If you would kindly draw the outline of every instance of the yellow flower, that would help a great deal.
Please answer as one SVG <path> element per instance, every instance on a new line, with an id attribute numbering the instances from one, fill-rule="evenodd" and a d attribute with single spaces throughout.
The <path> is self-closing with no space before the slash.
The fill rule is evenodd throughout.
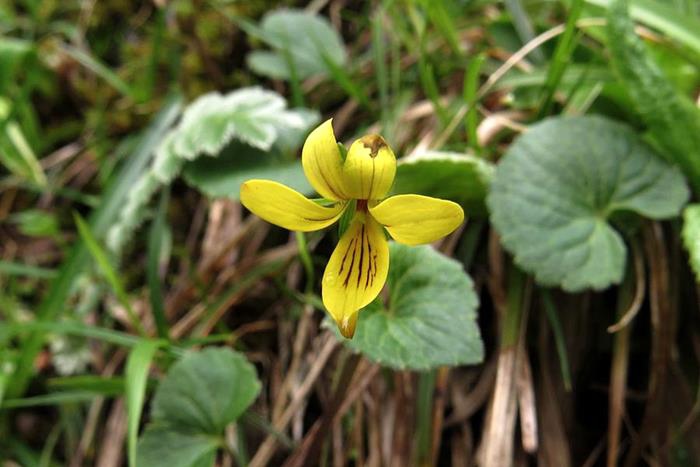
<path id="1" fill-rule="evenodd" d="M 353 200 L 356 200 L 356 210 L 348 228 L 342 236 L 325 269 L 322 284 L 322 298 L 325 306 L 346 338 L 353 338 L 358 311 L 376 298 L 385 284 L 389 267 L 389 247 L 383 228 L 397 241 L 409 245 L 415 245 L 432 242 L 454 231 L 463 221 L 464 213 L 459 205 L 450 201 L 418 195 L 399 195 L 383 199 L 392 186 L 396 170 L 396 160 L 392 151 L 381 136 L 371 135 L 363 137 L 353 143 L 343 159 L 334 134 L 330 119 L 310 133 L 303 147 L 302 160 L 304 172 L 314 189 L 332 204 L 322 206 L 280 183 L 266 180 L 248 180 L 241 187 L 240 199 L 243 205 L 264 220 L 290 230 L 306 232 L 322 229 L 336 222 Z"/>

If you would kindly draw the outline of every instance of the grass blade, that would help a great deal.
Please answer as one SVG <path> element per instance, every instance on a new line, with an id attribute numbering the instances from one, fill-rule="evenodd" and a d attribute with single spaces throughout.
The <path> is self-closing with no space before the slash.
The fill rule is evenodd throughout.
<path id="1" fill-rule="evenodd" d="M 138 317 L 134 312 L 123 284 L 110 262 L 107 254 L 104 250 L 98 243 L 87 224 L 78 213 L 74 213 L 74 219 L 80 236 L 94 260 L 117 297 L 119 301 L 125 309 L 132 325 L 142 336 L 146 335 L 145 330 L 141 324 Z"/>
<path id="2" fill-rule="evenodd" d="M 128 444 L 128 461 L 130 467 L 137 467 L 136 459 L 138 431 L 148 377 L 148 371 L 152 360 L 158 347 L 163 344 L 163 341 L 153 340 L 147 341 L 142 341 L 133 348 L 129 355 L 126 366 L 126 386 L 125 386 L 127 409 L 128 425 L 128 432 L 127 436 Z"/>
<path id="3" fill-rule="evenodd" d="M 161 254 L 163 246 L 163 240 L 166 227 L 166 216 L 169 197 L 169 191 L 166 187 L 161 195 L 156 216 L 150 228 L 148 241 L 147 278 L 149 290 L 149 298 L 152 312 L 156 325 L 158 336 L 163 339 L 169 339 L 169 330 L 166 316 L 165 316 L 163 296 L 159 274 Z"/>
<path id="4" fill-rule="evenodd" d="M 477 133 L 478 117 L 476 109 L 477 100 L 477 93 L 479 81 L 479 74 L 485 59 L 485 55 L 481 54 L 471 60 L 465 76 L 463 92 L 463 97 L 468 107 L 465 122 L 467 136 L 469 146 L 478 154 L 481 149 L 478 140 Z"/>
<path id="5" fill-rule="evenodd" d="M 576 42 L 575 40 L 576 22 L 580 15 L 584 5 L 584 0 L 573 0 L 572 6 L 567 18 L 565 30 L 558 42 L 548 70 L 547 77 L 544 88 L 544 94 L 539 112 L 539 118 L 541 118 L 549 113 L 553 102 L 554 95 L 567 67 L 571 62 L 571 56 L 574 50 Z"/>
<path id="6" fill-rule="evenodd" d="M 24 264 L 6 261 L 0 261 L 0 273 L 8 275 L 21 276 L 39 279 L 50 279 L 56 277 L 56 271 L 51 269 L 45 268 Z"/>
<path id="7" fill-rule="evenodd" d="M 103 79 L 115 89 L 125 96 L 134 99 L 135 94 L 129 85 L 105 65 L 97 59 L 81 50 L 69 45 L 64 44 L 62 49 L 71 57 Z"/>
<path id="8" fill-rule="evenodd" d="M 653 0 L 635 0 L 630 3 L 630 16 L 634 19 L 644 24 L 660 31 L 699 54 L 700 54 L 700 21 L 698 18 L 684 14 L 673 8 Z M 586 0 L 588 3 L 606 8 L 610 8 L 615 0 Z"/>

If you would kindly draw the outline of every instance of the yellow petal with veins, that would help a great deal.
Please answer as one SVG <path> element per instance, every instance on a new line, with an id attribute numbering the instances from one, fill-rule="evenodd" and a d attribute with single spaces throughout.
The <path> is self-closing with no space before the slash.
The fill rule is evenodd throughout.
<path id="1" fill-rule="evenodd" d="M 373 301 L 381 291 L 386 280 L 389 266 L 389 254 L 388 243 L 380 225 L 365 212 L 358 211 L 333 252 L 325 270 L 322 283 L 322 296 L 324 304 L 346 338 L 353 338 L 358 310 Z"/>
<path id="2" fill-rule="evenodd" d="M 397 195 L 389 198 L 369 209 L 371 215 L 386 228 L 390 235 L 398 242 L 409 245 L 415 245 L 433 242 L 447 235 L 456 229 L 464 221 L 464 212 L 458 204 L 450 201 L 419 195 Z"/>
<path id="3" fill-rule="evenodd" d="M 343 163 L 332 126 L 332 119 L 329 119 L 311 132 L 305 141 L 302 151 L 302 163 L 305 174 L 312 186 L 322 197 L 332 200 L 344 200 L 349 199 L 345 192 L 343 181 Z"/>
<path id="4" fill-rule="evenodd" d="M 392 186 L 396 171 L 396 160 L 392 151 L 382 137 L 377 135 L 369 135 L 355 141 L 349 149 L 343 168 L 346 193 L 353 199 L 382 199 Z"/>
<path id="5" fill-rule="evenodd" d="M 342 214 L 347 203 L 337 203 L 330 207 L 323 207 L 305 197 L 296 191 L 286 186 L 276 182 L 267 180 L 249 180 L 241 185 L 240 194 L 241 203 L 254 214 L 271 223 L 290 230 L 306 232 L 322 229 L 336 222 Z"/>

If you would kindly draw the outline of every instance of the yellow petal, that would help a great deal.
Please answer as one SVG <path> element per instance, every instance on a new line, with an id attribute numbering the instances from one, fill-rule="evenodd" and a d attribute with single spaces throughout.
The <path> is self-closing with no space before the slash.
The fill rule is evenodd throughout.
<path id="1" fill-rule="evenodd" d="M 249 180 L 241 185 L 240 195 L 241 203 L 252 212 L 266 221 L 290 230 L 306 232 L 322 229 L 336 222 L 341 215 L 345 207 L 345 203 L 337 203 L 330 207 L 324 207 L 306 198 L 295 190 L 276 182 L 267 180 Z"/>
<path id="2" fill-rule="evenodd" d="M 381 291 L 386 280 L 389 266 L 389 254 L 388 243 L 380 225 L 364 212 L 358 211 L 334 251 L 325 270 L 322 285 L 322 301 L 346 338 L 351 338 L 354 333 L 358 310 L 373 301 Z"/>
<path id="3" fill-rule="evenodd" d="M 341 200 L 350 199 L 346 196 L 343 184 L 343 163 L 332 126 L 332 119 L 329 119 L 311 132 L 305 141 L 302 151 L 302 163 L 305 174 L 312 186 L 322 197 L 332 200 Z"/>
<path id="4" fill-rule="evenodd" d="M 415 245 L 432 242 L 454 231 L 464 221 L 464 212 L 458 204 L 450 201 L 419 195 L 398 195 L 389 198 L 369 209 L 371 214 L 380 224 L 384 225 L 392 237 L 398 242 L 409 245 Z"/>
<path id="5" fill-rule="evenodd" d="M 396 170 L 396 160 L 393 152 L 381 136 L 375 135 L 370 135 L 359 139 L 353 143 L 348 152 L 344 165 L 345 185 L 346 192 L 352 199 L 382 199 L 391 187 L 393 183 Z"/>

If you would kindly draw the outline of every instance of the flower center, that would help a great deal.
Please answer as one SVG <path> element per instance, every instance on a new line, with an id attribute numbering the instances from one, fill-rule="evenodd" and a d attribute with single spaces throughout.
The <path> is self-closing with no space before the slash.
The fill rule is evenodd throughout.
<path id="1" fill-rule="evenodd" d="M 363 212 L 367 212 L 367 207 L 368 201 L 365 199 L 358 199 L 357 202 L 356 207 L 356 211 Z"/>

